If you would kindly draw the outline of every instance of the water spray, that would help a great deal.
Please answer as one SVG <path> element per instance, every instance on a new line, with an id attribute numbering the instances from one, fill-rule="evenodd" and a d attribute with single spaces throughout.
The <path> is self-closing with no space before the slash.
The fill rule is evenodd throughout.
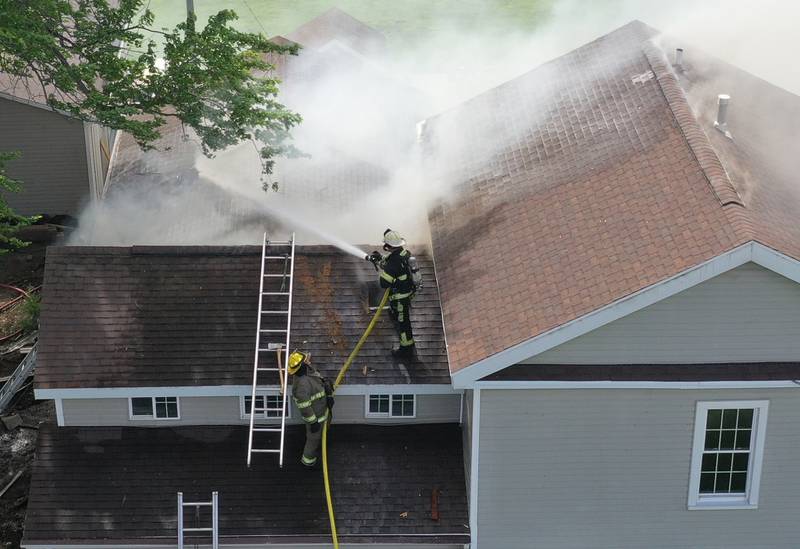
<path id="1" fill-rule="evenodd" d="M 229 193 L 249 201 L 254 202 L 255 207 L 268 216 L 278 221 L 287 228 L 292 228 L 312 234 L 329 243 L 346 253 L 362 259 L 366 256 L 363 251 L 339 237 L 311 224 L 304 220 L 281 209 L 263 203 L 259 201 L 239 190 L 225 186 L 212 179 L 207 180 Z"/>

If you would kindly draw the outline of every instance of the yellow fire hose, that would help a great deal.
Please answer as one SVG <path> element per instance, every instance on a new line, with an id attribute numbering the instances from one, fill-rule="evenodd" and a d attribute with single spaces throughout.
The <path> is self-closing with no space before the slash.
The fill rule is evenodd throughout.
<path id="1" fill-rule="evenodd" d="M 329 473 L 327 459 L 327 436 L 330 420 L 325 422 L 323 429 L 322 442 L 322 455 L 324 482 L 333 545 L 335 549 L 339 548 L 329 480 Z M 389 294 L 389 288 L 384 293 L 380 303 L 367 328 L 345 362 L 338 375 L 333 386 L 334 394 L 338 387 L 342 382 L 347 371 L 363 345 L 374 327 L 382 311 L 388 300 Z"/>

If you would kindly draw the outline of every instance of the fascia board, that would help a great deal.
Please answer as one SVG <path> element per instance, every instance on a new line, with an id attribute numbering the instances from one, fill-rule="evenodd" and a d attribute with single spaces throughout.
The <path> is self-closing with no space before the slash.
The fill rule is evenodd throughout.
<path id="1" fill-rule="evenodd" d="M 189 386 L 155 387 L 87 388 L 35 389 L 34 394 L 36 399 L 83 399 L 116 398 L 147 397 L 155 395 L 163 395 L 183 397 L 197 397 L 244 396 L 251 395 L 252 385 L 221 385 L 219 386 Z M 422 395 L 444 395 L 461 393 L 448 384 L 431 384 L 419 385 L 396 384 L 392 385 L 347 385 L 340 387 L 337 391 L 337 395 L 364 395 L 378 393 L 398 393 Z M 274 388 L 276 394 L 279 389 L 277 384 Z"/>
<path id="2" fill-rule="evenodd" d="M 800 389 L 800 381 L 790 380 L 753 380 L 711 381 L 612 381 L 608 380 L 594 381 L 479 381 L 474 384 L 475 389 L 537 389 L 541 390 L 564 389 L 654 389 L 677 390 L 739 389 L 763 389 L 786 388 Z"/>
<path id="3" fill-rule="evenodd" d="M 753 242 L 748 242 L 664 280 L 622 298 L 587 314 L 473 364 L 451 375 L 454 388 L 463 389 L 472 387 L 477 380 L 562 344 L 596 329 L 708 280 L 753 260 Z"/>
<path id="4" fill-rule="evenodd" d="M 752 242 L 752 257 L 751 261 L 761 266 L 800 284 L 800 261 L 794 259 L 758 242 Z"/>

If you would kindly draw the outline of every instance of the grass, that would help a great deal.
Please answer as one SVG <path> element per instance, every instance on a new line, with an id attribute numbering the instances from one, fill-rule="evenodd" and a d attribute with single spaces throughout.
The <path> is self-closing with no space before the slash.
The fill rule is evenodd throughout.
<path id="1" fill-rule="evenodd" d="M 400 49 L 406 44 L 434 34 L 439 30 L 453 28 L 483 30 L 489 28 L 519 30 L 532 30 L 545 21 L 555 0 L 320 0 L 194 0 L 196 14 L 201 22 L 221 9 L 231 9 L 240 16 L 236 27 L 249 32 L 261 32 L 270 37 L 277 34 L 286 34 L 332 7 L 337 7 L 386 34 L 390 51 Z M 149 0 L 150 8 L 156 16 L 156 27 L 173 27 L 186 16 L 185 0 Z"/>

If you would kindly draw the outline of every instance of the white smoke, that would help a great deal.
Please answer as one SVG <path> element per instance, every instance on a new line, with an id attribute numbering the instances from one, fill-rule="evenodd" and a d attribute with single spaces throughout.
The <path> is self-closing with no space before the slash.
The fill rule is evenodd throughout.
<path id="1" fill-rule="evenodd" d="M 755 9 L 750 1 L 624 0 L 601 2 L 558 0 L 543 23 L 527 31 L 513 22 L 497 23 L 492 2 L 465 14 L 444 13 L 434 8 L 430 29 L 403 49 L 379 59 L 362 57 L 340 43 L 330 43 L 321 54 L 324 64 L 311 66 L 307 82 L 286 80 L 284 101 L 304 116 L 304 123 L 293 132 L 297 146 L 311 157 L 280 161 L 275 174 L 280 191 L 266 193 L 261 189 L 260 164 L 252 144 L 246 143 L 209 158 L 196 154 L 196 169 L 204 190 L 155 188 L 146 193 L 122 193 L 113 201 L 88 209 L 82 219 L 76 242 L 100 244 L 257 243 L 265 227 L 270 228 L 270 213 L 261 206 L 283 213 L 271 223 L 297 229 L 304 242 L 322 242 L 321 234 L 355 243 L 377 242 L 386 226 L 402 231 L 411 242 L 428 243 L 427 212 L 429 206 L 452 191 L 443 181 L 430 178 L 430 169 L 423 169 L 415 142 L 418 121 L 454 106 L 637 18 L 686 44 L 685 48 L 699 48 L 798 94 L 800 90 L 800 71 L 795 69 L 793 36 L 800 9 L 794 2 L 763 0 Z M 469 139 L 472 147 L 491 151 L 498 136 L 469 134 L 455 127 L 447 136 L 450 148 L 459 149 L 459 141 Z M 236 207 L 219 208 L 220 193 L 208 191 L 208 185 L 236 196 Z M 568 84 L 570 75 L 551 74 L 554 86 Z M 457 161 L 444 153 L 437 161 L 445 163 Z M 303 230 L 302 224 L 315 226 L 315 231 Z M 293 228 L 291 220 L 303 221 Z"/>

